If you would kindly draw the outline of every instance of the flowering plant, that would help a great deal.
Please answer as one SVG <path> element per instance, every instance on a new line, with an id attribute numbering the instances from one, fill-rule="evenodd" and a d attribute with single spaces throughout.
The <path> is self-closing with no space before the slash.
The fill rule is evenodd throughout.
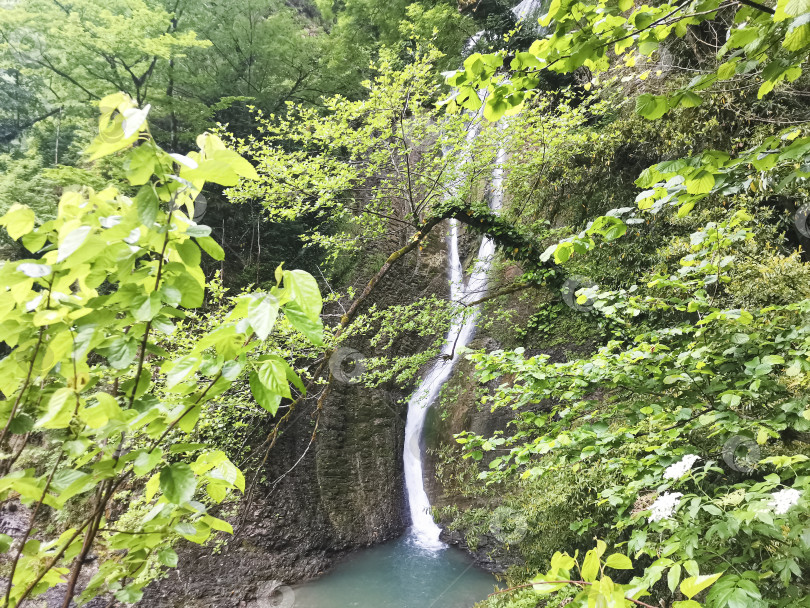
<path id="1" fill-rule="evenodd" d="M 527 480 L 565 469 L 602 475 L 595 508 L 611 514 L 571 523 L 571 530 L 608 537 L 645 568 L 635 568 L 640 586 L 656 590 L 663 602 L 683 601 L 679 585 L 684 576 L 701 576 L 701 572 L 722 573 L 722 577 L 699 598 L 709 608 L 805 606 L 810 590 L 803 575 L 810 566 L 810 518 L 806 507 L 810 482 L 810 458 L 804 454 L 810 428 L 810 405 L 806 388 L 810 383 L 810 301 L 806 300 L 755 310 L 740 309 L 723 289 L 733 271 L 736 256 L 748 252 L 755 237 L 751 216 L 743 210 L 731 211 L 723 222 L 712 222 L 661 254 L 666 263 L 631 288 L 605 292 L 593 287 L 578 296 L 591 300 L 592 310 L 616 323 L 615 338 L 589 357 L 552 364 L 544 354 L 526 358 L 521 349 L 473 354 L 480 382 L 505 379 L 485 400 L 494 408 L 509 407 L 518 411 L 511 436 L 483 437 L 468 433 L 457 436 L 471 457 L 490 463 L 480 477 L 491 482 L 516 474 Z M 485 461 L 481 454 L 497 450 L 497 456 Z M 666 574 L 666 586 L 657 585 Z"/>

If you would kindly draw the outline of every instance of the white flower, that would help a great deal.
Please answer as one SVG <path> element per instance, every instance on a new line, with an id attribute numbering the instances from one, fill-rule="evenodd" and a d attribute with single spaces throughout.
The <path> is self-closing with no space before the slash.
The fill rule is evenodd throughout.
<path id="1" fill-rule="evenodd" d="M 773 493 L 772 495 L 772 499 L 769 505 L 773 510 L 775 514 L 781 515 L 786 513 L 793 506 L 797 504 L 801 495 L 800 491 L 790 488 Z"/>
<path id="2" fill-rule="evenodd" d="M 683 459 L 679 462 L 669 466 L 665 471 L 663 475 L 664 479 L 679 479 L 685 475 L 692 467 L 697 460 L 701 460 L 699 456 L 692 454 L 690 454 L 683 457 Z"/>
<path id="3" fill-rule="evenodd" d="M 678 505 L 683 494 L 678 492 L 672 493 L 668 492 L 657 498 L 651 506 L 651 514 L 648 519 L 650 523 L 670 518 Z"/>

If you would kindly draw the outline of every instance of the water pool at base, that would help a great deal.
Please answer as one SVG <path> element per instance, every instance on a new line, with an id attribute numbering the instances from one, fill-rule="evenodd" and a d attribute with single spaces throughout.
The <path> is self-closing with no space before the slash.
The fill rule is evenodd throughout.
<path id="1" fill-rule="evenodd" d="M 407 534 L 398 540 L 355 553 L 339 563 L 334 569 L 322 577 L 294 588 L 294 608 L 471 608 L 494 591 L 497 583 L 494 576 L 475 566 L 468 556 L 458 550 L 449 547 L 439 550 L 426 549 L 415 543 L 410 535 Z"/>

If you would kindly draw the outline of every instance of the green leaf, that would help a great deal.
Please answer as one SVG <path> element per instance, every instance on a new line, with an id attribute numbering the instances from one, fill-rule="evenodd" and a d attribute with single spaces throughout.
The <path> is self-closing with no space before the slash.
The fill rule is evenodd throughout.
<path id="1" fill-rule="evenodd" d="M 140 601 L 143 597 L 143 593 L 140 589 L 140 585 L 132 584 L 116 592 L 113 596 L 120 602 L 128 604 L 134 604 Z"/>
<path id="2" fill-rule="evenodd" d="M 97 429 L 102 427 L 107 424 L 110 420 L 122 420 L 122 411 L 119 406 L 116 399 L 110 394 L 103 392 L 99 392 L 94 395 L 97 401 L 96 406 L 81 409 L 79 413 L 81 419 L 92 429 Z"/>
<path id="3" fill-rule="evenodd" d="M 34 229 L 36 217 L 33 211 L 26 205 L 15 203 L 11 207 L 0 219 L 0 225 L 5 226 L 10 237 L 15 240 L 28 233 Z"/>
<path id="4" fill-rule="evenodd" d="M 705 170 L 701 170 L 696 175 L 685 182 L 686 188 L 688 193 L 693 195 L 706 194 L 710 193 L 715 184 L 715 178 L 713 174 Z"/>
<path id="5" fill-rule="evenodd" d="M 157 159 L 154 148 L 148 144 L 144 144 L 133 149 L 127 156 L 124 165 L 126 176 L 131 185 L 142 185 L 146 183 L 154 172 Z"/>
<path id="6" fill-rule="evenodd" d="M 715 573 L 717 574 L 707 575 L 693 576 L 686 579 L 681 583 L 680 589 L 682 593 L 690 599 L 702 591 L 710 586 L 722 576 L 722 573 Z"/>
<path id="7" fill-rule="evenodd" d="M 259 379 L 266 388 L 272 392 L 287 398 L 291 398 L 291 394 L 287 379 L 287 370 L 289 367 L 279 356 L 269 356 L 266 360 L 262 361 L 258 369 L 258 373 Z"/>
<path id="8" fill-rule="evenodd" d="M 281 395 L 273 392 L 264 385 L 256 372 L 251 372 L 249 378 L 249 383 L 253 397 L 262 408 L 275 415 L 281 402 Z"/>
<path id="9" fill-rule="evenodd" d="M 157 552 L 157 558 L 160 563 L 168 567 L 173 568 L 177 566 L 178 562 L 178 556 L 172 548 L 168 547 L 161 547 Z"/>
<path id="10" fill-rule="evenodd" d="M 632 569 L 633 567 L 632 561 L 625 555 L 616 553 L 611 555 L 606 558 L 605 565 L 608 567 L 616 569 Z"/>
<path id="11" fill-rule="evenodd" d="M 218 261 L 223 260 L 225 255 L 223 248 L 210 236 L 197 237 L 197 243 L 209 256 Z"/>
<path id="12" fill-rule="evenodd" d="M 169 502 L 179 505 L 189 501 L 193 496 L 196 486 L 196 479 L 194 474 L 188 464 L 180 462 L 163 468 L 160 473 L 159 482 L 159 487 Z"/>
<path id="13" fill-rule="evenodd" d="M 134 200 L 137 208 L 139 221 L 147 227 L 151 228 L 154 224 L 156 220 L 160 205 L 158 197 L 152 185 L 146 185 L 139 190 Z"/>
<path id="14" fill-rule="evenodd" d="M 213 480 L 206 485 L 206 492 L 213 501 L 218 504 L 222 502 L 227 496 L 228 485 L 224 482 L 217 480 Z"/>
<path id="15" fill-rule="evenodd" d="M 555 248 L 554 253 L 554 259 L 557 264 L 563 264 L 569 259 L 573 252 L 573 244 L 566 242 L 565 243 L 561 243 Z"/>
<path id="16" fill-rule="evenodd" d="M 682 569 L 680 564 L 676 564 L 670 568 L 667 579 L 668 585 L 669 590 L 674 593 L 677 588 L 681 575 L 681 571 Z"/>
<path id="17" fill-rule="evenodd" d="M 796 19 L 790 26 L 787 34 L 783 42 L 783 46 L 790 51 L 799 51 L 810 44 L 810 12 Z"/>
<path id="18" fill-rule="evenodd" d="M 177 288 L 182 295 L 180 304 L 185 308 L 197 308 L 201 306 L 204 300 L 204 293 L 205 277 L 200 267 L 190 268 L 180 263 L 171 263 L 166 266 L 166 272 L 172 274 L 168 282 L 171 286 Z"/>
<path id="19" fill-rule="evenodd" d="M 45 413 L 37 422 L 35 426 L 39 428 L 54 429 L 59 429 L 68 427 L 73 416 L 74 409 L 76 408 L 76 393 L 71 388 L 60 388 L 53 393 L 48 401 Z"/>
<path id="20" fill-rule="evenodd" d="M 141 322 L 151 321 L 157 315 L 161 308 L 161 301 L 159 292 L 151 292 L 153 293 L 135 296 L 131 301 L 130 308 L 132 314 L 135 320 Z"/>
<path id="21" fill-rule="evenodd" d="M 679 103 L 679 107 L 689 108 L 696 107 L 702 104 L 703 100 L 701 96 L 695 93 L 690 91 L 686 91 L 680 96 Z"/>
<path id="22" fill-rule="evenodd" d="M 604 239 L 608 242 L 615 240 L 621 237 L 626 234 L 627 230 L 625 223 L 620 221 L 611 226 L 604 234 Z"/>
<path id="23" fill-rule="evenodd" d="M 189 267 L 195 267 L 200 265 L 201 257 L 200 248 L 195 244 L 193 240 L 189 239 L 176 244 L 176 249 L 185 265 Z"/>
<path id="24" fill-rule="evenodd" d="M 485 119 L 491 122 L 494 122 L 500 119 L 509 109 L 509 104 L 503 97 L 493 94 L 486 101 L 483 114 Z"/>
<path id="25" fill-rule="evenodd" d="M 798 17 L 808 13 L 810 13 L 810 0 L 779 0 L 778 7 L 781 8 L 785 15 L 793 17 Z"/>
<path id="26" fill-rule="evenodd" d="M 139 346 L 135 340 L 129 340 L 125 337 L 117 337 L 109 346 L 104 349 L 109 365 L 115 369 L 123 369 L 129 366 L 136 354 Z"/>
<path id="27" fill-rule="evenodd" d="M 9 549 L 14 539 L 10 536 L 5 534 L 0 534 L 0 553 L 6 553 Z"/>
<path id="28" fill-rule="evenodd" d="M 198 180 L 211 181 L 227 187 L 236 186 L 240 177 L 255 180 L 260 178 L 252 165 L 233 150 L 219 149 L 214 151 L 210 158 L 200 163 L 196 169 L 181 172 L 181 177 L 194 182 Z"/>
<path id="29" fill-rule="evenodd" d="M 228 381 L 232 381 L 236 379 L 241 373 L 243 368 L 242 364 L 237 361 L 228 361 L 223 364 L 221 371 L 221 377 Z"/>
<path id="30" fill-rule="evenodd" d="M 308 338 L 315 345 L 323 345 L 323 324 L 319 317 L 315 322 L 309 318 L 295 303 L 288 303 L 284 308 L 284 313 L 286 317 L 294 327 Z"/>
<path id="31" fill-rule="evenodd" d="M 296 303 L 310 320 L 314 321 L 318 320 L 322 309 L 322 298 L 316 280 L 307 272 L 300 270 L 294 270 L 292 271 L 284 271 L 284 288 L 290 290 Z"/>
<path id="32" fill-rule="evenodd" d="M 736 62 L 731 61 L 721 65 L 717 71 L 717 75 L 720 80 L 726 80 L 732 78 L 736 73 Z"/>
<path id="33" fill-rule="evenodd" d="M 584 581 L 589 582 L 593 582 L 596 578 L 599 572 L 599 557 L 597 551 L 594 549 L 590 549 L 587 553 L 581 569 L 581 575 Z"/>
<path id="34" fill-rule="evenodd" d="M 23 434 L 28 432 L 34 428 L 34 420 L 29 416 L 23 413 L 17 413 L 9 425 L 9 431 L 14 434 Z"/>
<path id="35" fill-rule="evenodd" d="M 28 263 L 22 263 L 17 266 L 17 270 L 22 273 L 31 278 L 40 278 L 51 275 L 52 267 L 46 264 Z"/>
<path id="36" fill-rule="evenodd" d="M 678 208 L 677 217 L 684 217 L 688 215 L 694 207 L 697 201 L 692 200 L 685 203 Z"/>
<path id="37" fill-rule="evenodd" d="M 664 96 L 658 96 L 650 94 L 641 94 L 636 101 L 636 112 L 645 118 L 652 120 L 660 118 L 668 111 L 669 107 L 668 99 Z"/>
<path id="38" fill-rule="evenodd" d="M 181 430 L 186 433 L 190 433 L 196 425 L 202 411 L 202 405 L 198 404 L 190 408 L 179 420 L 177 426 Z M 212 391 L 209 391 L 209 396 Z"/>
<path id="39" fill-rule="evenodd" d="M 261 341 L 266 340 L 272 330 L 278 315 L 279 305 L 278 300 L 273 294 L 268 294 L 263 297 L 251 300 L 248 306 L 248 321 L 251 327 Z"/>
<path id="40" fill-rule="evenodd" d="M 76 228 L 71 231 L 62 238 L 60 234 L 60 240 L 58 248 L 57 262 L 61 262 L 68 258 L 73 253 L 78 250 L 87 238 L 91 231 L 91 226 L 84 225 Z"/>
<path id="41" fill-rule="evenodd" d="M 179 383 L 184 380 L 199 367 L 201 360 L 198 356 L 188 355 L 174 362 L 167 374 L 166 379 L 166 385 L 167 389 L 171 389 Z"/>
<path id="42" fill-rule="evenodd" d="M 206 444 L 202 443 L 178 443 L 176 444 L 172 444 L 169 450 L 171 454 L 186 453 L 195 451 L 206 447 Z"/>
<path id="43" fill-rule="evenodd" d="M 134 471 L 137 476 L 142 476 L 152 471 L 161 461 L 163 457 L 163 453 L 160 448 L 156 448 L 151 451 L 145 450 L 147 449 L 140 450 L 138 455 L 135 459 L 133 465 Z"/>

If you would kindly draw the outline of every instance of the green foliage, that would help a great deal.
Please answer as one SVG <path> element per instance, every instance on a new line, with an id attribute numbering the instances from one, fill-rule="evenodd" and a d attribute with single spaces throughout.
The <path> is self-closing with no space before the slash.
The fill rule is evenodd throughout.
<path id="1" fill-rule="evenodd" d="M 623 480 L 602 490 L 598 504 L 610 505 L 614 510 L 613 529 L 624 537 L 628 553 L 657 559 L 639 577 L 648 589 L 668 570 L 684 567 L 695 577 L 697 568 L 742 575 L 705 597 L 706 606 L 725 606 L 727 594 L 750 593 L 747 605 L 791 605 L 807 592 L 799 574 L 807 565 L 806 511 L 794 503 L 803 501 L 808 488 L 806 457 L 790 445 L 791 437 L 805 438 L 810 426 L 805 388 L 810 368 L 808 301 L 795 292 L 789 302 L 758 309 L 734 308 L 735 292 L 725 293 L 752 247 L 751 216 L 740 209 L 692 234 L 680 252 L 672 271 L 664 265 L 630 288 L 606 291 L 593 287 L 582 291 L 579 300 L 592 299 L 595 311 L 624 325 L 628 339 L 613 340 L 591 357 L 552 364 L 545 355 L 525 358 L 520 350 L 473 355 L 482 383 L 507 375 L 515 380 L 501 384 L 489 401 L 493 407 L 512 407 L 521 412 L 511 436 L 485 438 L 463 433 L 460 439 L 471 458 L 507 446 L 509 453 L 495 457 L 481 476 L 496 479 L 518 473 L 524 478 L 543 477 L 564 468 L 577 472 L 594 463 L 620 473 Z M 765 454 L 784 454 L 760 460 L 751 478 L 738 475 L 742 465 L 732 446 L 748 440 Z M 692 473 L 677 463 L 687 454 L 699 455 L 705 464 Z M 533 403 L 551 402 L 551 411 L 535 411 Z M 781 257 L 779 264 L 790 264 L 789 257 Z"/>
<path id="2" fill-rule="evenodd" d="M 144 102 L 153 77 L 166 67 L 171 60 L 183 57 L 191 48 L 211 46 L 209 42 L 199 40 L 193 31 L 178 32 L 173 24 L 173 15 L 159 5 L 138 0 L 131 2 L 107 2 L 103 7 L 96 2 L 84 0 L 65 5 L 35 0 L 24 0 L 3 11 L 0 25 L 5 43 L 6 62 L 13 62 L 19 66 L 60 76 L 60 84 L 74 95 L 81 94 L 100 99 L 112 89 L 126 91 L 140 104 Z"/>
<path id="3" fill-rule="evenodd" d="M 631 66 L 651 56 L 670 37 L 684 38 L 692 27 L 719 18 L 726 6 L 719 0 L 659 4 L 655 6 L 635 5 L 631 1 L 608 2 L 601 0 L 552 0 L 546 15 L 540 21 L 542 26 L 552 25 L 552 34 L 533 43 L 527 52 L 517 54 L 509 64 L 511 74 L 508 82 L 494 71 L 503 64 L 504 56 L 496 54 L 471 56 L 465 63 L 465 70 L 451 77 L 448 82 L 462 91 L 457 104 L 463 108 L 475 110 L 479 105 L 472 92 L 481 88 L 491 91 L 486 103 L 488 115 L 495 121 L 509 110 L 522 107 L 526 91 L 538 87 L 538 75 L 541 70 L 569 73 L 583 66 L 595 74 L 610 70 L 612 62 Z M 703 100 L 700 93 L 718 82 L 756 78 L 761 81 L 758 97 L 765 95 L 781 82 L 793 82 L 800 77 L 810 42 L 810 25 L 806 21 L 806 11 L 801 1 L 779 0 L 775 11 L 765 6 L 739 6 L 734 10 L 732 23 L 724 24 L 728 29 L 728 38 L 717 54 L 718 65 L 701 71 L 685 86 L 665 95 L 643 94 L 637 98 L 636 107 L 639 114 L 651 120 L 660 118 L 672 108 L 698 106 Z"/>
<path id="4" fill-rule="evenodd" d="M 140 187 L 135 197 L 124 196 L 117 188 L 69 190 L 62 195 L 55 218 L 43 222 L 25 205 L 15 204 L 0 219 L 9 236 L 40 257 L 4 263 L 1 272 L 5 289 L 0 320 L 10 352 L 0 363 L 2 369 L 4 476 L 0 480 L 4 498 L 16 496 L 36 512 L 61 509 L 71 500 L 87 500 L 88 510 L 47 543 L 32 539 L 30 527 L 18 547 L 7 548 L 12 564 L 5 596 L 10 607 L 69 579 L 68 594 L 75 594 L 75 581 L 91 549 L 101 557 L 99 569 L 82 594 L 83 601 L 110 591 L 124 604 L 138 601 L 150 576 L 178 561 L 168 545 L 179 537 L 201 544 L 218 531 L 232 531 L 229 523 L 209 513 L 206 504 L 221 503 L 233 490 L 245 491 L 245 478 L 221 450 L 182 442 L 207 415 L 207 404 L 226 392 L 247 369 L 258 373 L 262 396 L 272 403 L 290 395 L 289 382 L 303 389 L 297 374 L 276 354 L 252 356 L 274 328 L 275 315 L 282 310 L 293 325 L 312 338 L 319 336 L 321 299 L 313 278 L 299 271 L 277 271 L 277 284 L 266 293 L 242 294 L 217 326 L 197 336 L 181 355 L 166 351 L 160 344 L 177 329 L 177 320 L 202 304 L 206 282 L 200 266 L 202 250 L 220 260 L 224 254 L 207 227 L 192 221 L 195 198 L 208 180 L 230 186 L 240 177 L 255 178 L 253 167 L 210 133 L 198 138 L 199 150 L 171 156 L 156 145 L 146 125 L 147 108 L 141 110 L 124 94 L 104 98 L 99 136 L 87 152 L 95 158 L 122 151 L 129 184 Z M 47 469 L 22 468 L 8 449 L 10 440 L 25 443 L 34 433 L 51 448 L 53 457 Z M 132 529 L 111 528 L 105 508 L 123 489 L 143 489 L 143 501 L 126 520 Z"/>
<path id="5" fill-rule="evenodd" d="M 618 575 L 617 571 L 634 569 L 630 558 L 620 553 L 612 554 L 603 559 L 607 549 L 606 542 L 597 540 L 596 547 L 589 550 L 581 561 L 565 553 L 555 553 L 551 560 L 551 568 L 545 573 L 537 576 L 531 581 L 535 593 L 543 595 L 560 591 L 570 584 L 584 589 L 573 597 L 569 605 L 574 607 L 599 605 L 614 606 L 626 606 L 639 605 L 639 599 L 647 594 L 643 583 L 635 582 L 625 585 L 617 584 L 609 574 Z M 700 604 L 691 600 L 695 595 L 712 585 L 722 575 L 718 573 L 713 575 L 694 576 L 684 580 L 680 587 L 681 593 L 689 599 L 673 603 L 673 608 L 699 608 Z M 572 580 L 572 571 L 575 567 L 579 573 L 578 579 Z"/>

